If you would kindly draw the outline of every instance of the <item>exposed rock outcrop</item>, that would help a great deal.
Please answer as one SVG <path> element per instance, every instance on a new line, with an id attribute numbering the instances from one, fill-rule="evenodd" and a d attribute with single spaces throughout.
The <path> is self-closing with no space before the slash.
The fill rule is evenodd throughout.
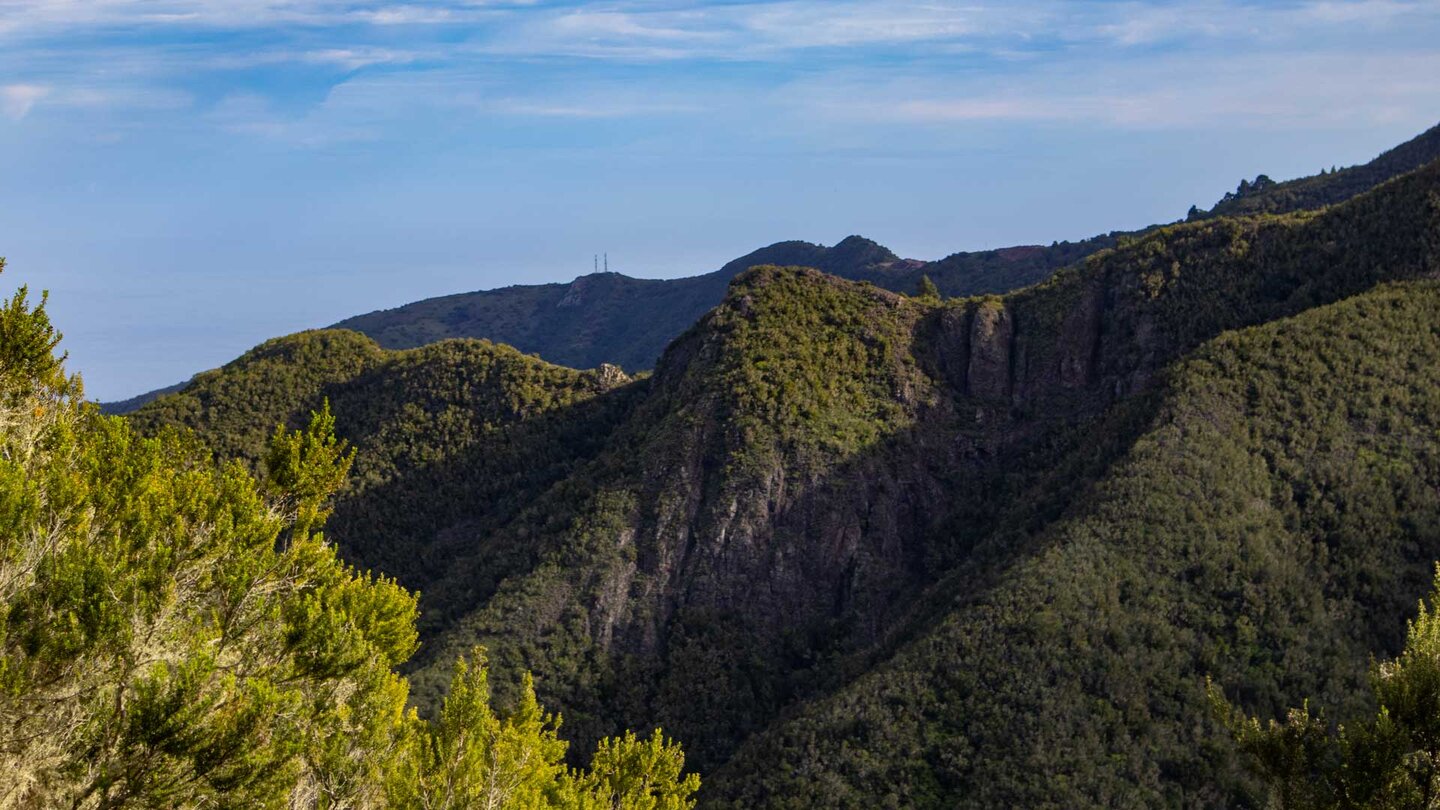
<path id="1" fill-rule="evenodd" d="M 1003 303 L 997 300 L 987 300 L 977 305 L 971 317 L 966 393 L 971 396 L 982 399 L 999 400 L 1008 398 L 1011 392 L 1011 357 L 1015 331 L 1013 317 Z"/>
<path id="2" fill-rule="evenodd" d="M 1092 382 L 1095 355 L 1099 348 L 1104 290 L 1097 284 L 1089 286 L 1083 292 L 1078 303 L 1068 314 L 1062 324 L 1059 339 L 1059 372 L 1061 385 L 1067 388 L 1080 388 Z"/>

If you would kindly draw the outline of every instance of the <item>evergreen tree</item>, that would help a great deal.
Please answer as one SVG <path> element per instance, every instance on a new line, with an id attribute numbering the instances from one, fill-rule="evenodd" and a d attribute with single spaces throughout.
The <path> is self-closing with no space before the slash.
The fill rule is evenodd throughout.
<path id="1" fill-rule="evenodd" d="M 941 297 L 939 289 L 933 281 L 928 275 L 922 275 L 917 288 L 916 296 L 922 299 L 927 300 L 939 301 Z"/>
<path id="2" fill-rule="evenodd" d="M 501 720 L 491 711 L 484 665 L 458 664 L 453 693 L 434 727 L 407 710 L 408 684 L 393 671 L 417 649 L 415 596 L 388 579 L 358 572 L 341 562 L 320 531 L 336 490 L 344 483 L 354 454 L 336 436 L 327 404 L 299 431 L 275 431 L 259 481 L 237 461 L 219 465 L 192 435 L 171 429 L 146 439 L 84 400 L 80 379 L 66 376 L 43 301 L 33 308 L 23 288 L 0 307 L 0 774 L 0 809 L 39 807 L 365 808 L 386 806 L 527 808 L 583 806 L 597 777 L 565 770 L 557 720 L 540 709 L 527 675 L 517 710 Z M 662 745 L 663 757 L 624 761 L 654 771 L 620 785 L 612 807 L 688 807 L 699 780 L 679 777 L 679 751 Z M 615 746 L 628 752 L 627 740 L 602 742 L 598 763 L 609 774 Z M 675 798 L 670 804 L 644 804 L 652 794 Z"/>
<path id="3" fill-rule="evenodd" d="M 699 788 L 699 778 L 696 774 L 683 775 L 684 756 L 677 743 L 665 740 L 660 730 L 656 729 L 648 739 L 640 740 L 631 732 L 626 732 L 624 737 L 601 740 L 588 773 L 574 775 L 579 794 L 576 806 L 580 808 L 611 808 L 615 810 L 683 810 L 694 805 L 688 797 Z"/>
<path id="4" fill-rule="evenodd" d="M 1229 724 L 1249 762 L 1270 782 L 1278 806 L 1292 810 L 1346 810 L 1353 808 L 1424 810 L 1440 807 L 1440 612 L 1440 572 L 1440 568 L 1428 603 L 1420 602 L 1418 616 L 1409 623 L 1405 647 L 1397 658 L 1372 666 L 1371 690 L 1379 710 L 1375 716 L 1332 728 L 1321 712 L 1312 713 L 1309 703 L 1290 711 L 1284 721 L 1263 722 L 1235 711 L 1212 685 L 1210 694 L 1222 717 Z"/>
<path id="5" fill-rule="evenodd" d="M 322 413 L 304 434 L 277 434 L 276 448 L 290 447 L 289 465 L 259 484 L 236 464 L 217 466 L 199 443 L 175 431 L 147 440 L 83 402 L 79 379 L 67 378 L 53 351 L 58 339 L 41 305 L 31 310 L 22 289 L 0 314 L 0 526 L 0 764 L 8 776 L 0 790 L 0 806 L 284 806 L 295 796 L 316 807 L 372 804 L 379 799 L 377 776 L 388 768 L 387 753 L 407 731 L 400 723 L 407 689 L 391 670 L 415 650 L 414 598 L 390 581 L 357 573 L 343 565 L 318 530 L 318 519 L 350 463 Z"/>

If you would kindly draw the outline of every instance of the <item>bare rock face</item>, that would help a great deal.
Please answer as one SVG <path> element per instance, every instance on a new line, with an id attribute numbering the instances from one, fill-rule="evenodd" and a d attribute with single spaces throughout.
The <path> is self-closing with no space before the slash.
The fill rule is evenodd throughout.
<path id="1" fill-rule="evenodd" d="M 957 392 L 966 391 L 970 357 L 969 324 L 970 316 L 967 308 L 949 307 L 940 313 L 934 339 L 935 361 L 938 373 Z"/>
<path id="2" fill-rule="evenodd" d="M 600 385 L 602 389 L 607 391 L 625 385 L 633 379 L 618 366 L 607 363 L 602 363 L 597 370 Z"/>
<path id="3" fill-rule="evenodd" d="M 973 310 L 970 332 L 970 357 L 967 375 L 967 393 L 973 397 L 985 399 L 1007 399 L 1011 392 L 1011 354 L 1014 337 L 1014 323 L 1011 314 L 1002 303 L 986 301 Z"/>
<path id="4" fill-rule="evenodd" d="M 1097 285 L 1086 290 L 1078 303 L 1067 315 L 1061 327 L 1058 345 L 1060 382 L 1063 387 L 1072 389 L 1084 387 L 1092 381 L 1094 361 L 1099 344 L 1103 303 L 1103 290 Z"/>

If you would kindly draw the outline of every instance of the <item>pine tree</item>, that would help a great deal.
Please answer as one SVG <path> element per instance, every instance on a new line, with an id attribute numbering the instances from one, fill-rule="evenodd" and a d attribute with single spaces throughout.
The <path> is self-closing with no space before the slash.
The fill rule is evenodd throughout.
<path id="1" fill-rule="evenodd" d="M 694 805 L 689 798 L 699 787 L 699 777 L 694 774 L 684 775 L 684 756 L 678 744 L 665 739 L 659 728 L 647 739 L 641 740 L 631 731 L 623 736 L 600 741 L 588 773 L 574 775 L 579 797 L 575 806 L 581 808 L 612 808 L 616 810 L 683 810 Z"/>
<path id="2" fill-rule="evenodd" d="M 922 275 L 917 288 L 916 297 L 925 300 L 939 301 L 941 297 L 939 289 L 933 281 L 928 275 Z"/>
<path id="3" fill-rule="evenodd" d="M 24 288 L 0 306 L 0 774 L 0 809 L 63 806 L 75 808 L 171 807 L 317 808 L 420 807 L 562 808 L 587 806 L 594 777 L 565 770 L 557 719 L 539 706 L 528 674 L 517 709 L 502 719 L 489 708 L 488 677 L 481 658 L 457 664 L 452 694 L 434 726 L 407 710 L 408 683 L 393 671 L 416 650 L 416 598 L 393 581 L 345 566 L 320 530 L 354 455 L 337 437 L 327 403 L 301 432 L 276 429 L 259 481 L 238 462 L 219 464 L 192 435 L 173 430 L 146 439 L 84 400 L 80 379 L 66 376 L 44 300 L 32 307 Z M 628 769 L 649 769 L 610 792 L 615 806 L 686 808 L 699 781 L 681 775 L 679 749 L 663 743 L 660 757 L 626 759 Z M 623 741 L 601 743 L 604 756 L 629 749 Z M 644 804 L 652 796 L 664 796 L 667 804 Z"/>
<path id="4" fill-rule="evenodd" d="M 1335 727 L 1334 732 L 1322 713 L 1312 713 L 1309 703 L 1290 711 L 1284 721 L 1265 723 L 1236 711 L 1212 684 L 1210 697 L 1253 767 L 1270 782 L 1278 805 L 1291 810 L 1358 808 L 1431 810 L 1440 806 L 1440 611 L 1440 567 L 1428 603 L 1421 601 L 1417 618 L 1409 623 L 1405 647 L 1397 658 L 1372 666 L 1371 689 L 1379 710 L 1375 716 Z"/>

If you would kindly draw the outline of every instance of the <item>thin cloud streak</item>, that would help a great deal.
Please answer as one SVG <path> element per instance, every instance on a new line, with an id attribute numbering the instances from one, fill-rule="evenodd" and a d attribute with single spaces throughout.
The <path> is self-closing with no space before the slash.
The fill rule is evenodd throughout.
<path id="1" fill-rule="evenodd" d="M 457 3 L 410 4 L 386 2 L 358 3 L 347 0 L 0 0 L 0 34 L 52 34 L 99 28 L 140 30 L 216 28 L 251 29 L 281 25 L 318 26 L 355 24 L 392 25 L 426 25 L 468 23 L 490 19 L 498 11 L 534 6 L 534 1 L 488 2 L 481 0 Z"/>
<path id="2" fill-rule="evenodd" d="M 751 0 L 624 0 L 473 3 L 451 0 L 0 0 L 0 172 L 11 191 L 3 251 L 37 285 L 78 292 L 70 344 L 106 395 L 126 395 L 172 381 L 236 353 L 204 318 L 167 362 L 143 371 L 144 330 L 112 330 L 115 302 L 139 289 L 164 288 L 163 306 L 135 301 L 136 323 L 174 323 L 178 312 L 210 312 L 217 283 L 248 340 L 433 293 L 565 277 L 597 248 L 643 257 L 659 273 L 668 256 L 710 256 L 664 272 L 700 271 L 741 250 L 784 238 L 830 241 L 860 231 L 915 255 L 1092 233 L 1162 220 L 1225 193 L 1221 178 L 1301 171 L 1335 160 L 1363 159 L 1433 124 L 1440 108 L 1440 3 L 1391 0 L 1155 0 Z M 274 321 L 274 300 L 294 303 L 290 321 Z M 284 278 L 290 294 L 261 284 Z"/>
<path id="3" fill-rule="evenodd" d="M 1082 69 L 1047 67 L 1001 82 L 997 89 L 993 82 L 941 83 L 924 76 L 901 76 L 879 84 L 871 77 L 840 77 L 793 83 L 779 93 L 804 113 L 837 123 L 885 128 L 899 124 L 944 126 L 968 122 L 1066 122 L 1134 129 L 1195 128 L 1218 124 L 1240 128 L 1296 128 L 1363 125 L 1368 122 L 1432 123 L 1440 106 L 1440 84 L 1411 77 L 1440 75 L 1440 53 L 1402 52 L 1379 55 L 1340 53 L 1229 58 L 1222 65 L 1200 58 L 1169 57 L 1148 63 L 1143 75 L 1117 64 L 1093 64 Z"/>
<path id="4" fill-rule="evenodd" d="M 11 84 L 0 86 L 0 113 L 13 120 L 19 120 L 25 118 L 36 103 L 50 93 L 50 88 L 44 86 L 31 84 Z"/>

